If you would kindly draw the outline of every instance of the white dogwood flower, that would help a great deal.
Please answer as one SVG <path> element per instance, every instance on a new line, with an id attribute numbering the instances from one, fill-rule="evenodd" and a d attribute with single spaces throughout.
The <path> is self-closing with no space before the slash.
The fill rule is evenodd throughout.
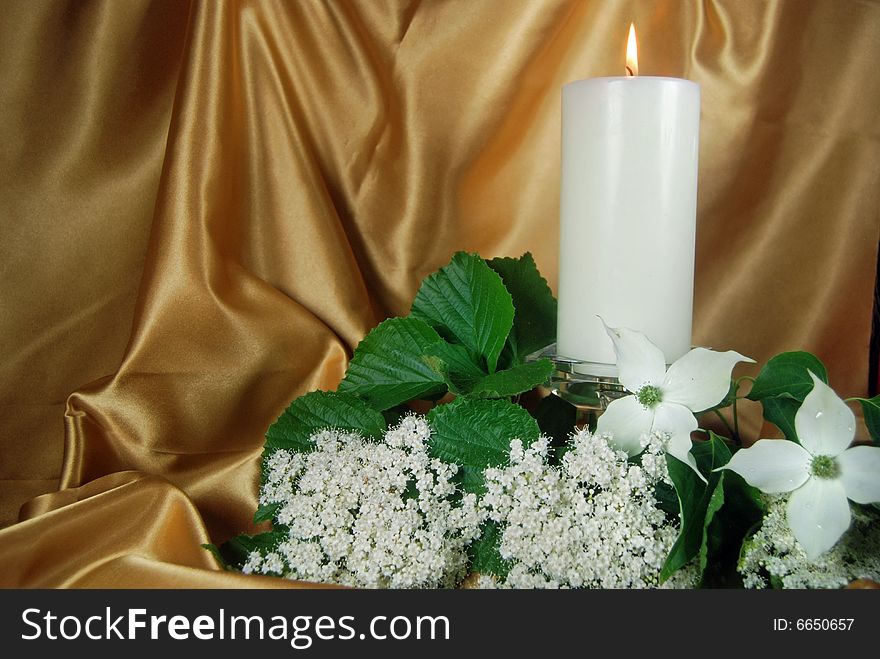
<path id="1" fill-rule="evenodd" d="M 795 415 L 795 428 L 800 444 L 785 440 L 761 439 L 749 448 L 738 451 L 724 468 L 737 472 L 750 484 L 768 494 L 790 492 L 786 515 L 789 526 L 810 559 L 814 559 L 831 548 L 850 526 L 851 512 L 847 499 L 863 504 L 880 501 L 880 448 L 868 446 L 850 447 L 855 435 L 855 416 L 848 406 L 821 380 L 811 373 L 814 386 Z"/>
<path id="2" fill-rule="evenodd" d="M 703 348 L 695 348 L 680 358 L 667 369 L 663 352 L 642 333 L 625 328 L 611 328 L 606 325 L 606 330 L 612 340 L 617 358 L 618 376 L 620 383 L 633 394 L 613 401 L 598 419 L 597 432 L 612 434 L 615 445 L 632 456 L 642 451 L 641 436 L 648 433 L 661 433 L 668 436 L 667 452 L 689 465 L 699 474 L 696 462 L 690 452 L 692 444 L 690 435 L 698 426 L 694 413 L 711 408 L 721 402 L 729 391 L 732 368 L 739 362 L 755 362 L 735 351 L 719 352 Z"/>

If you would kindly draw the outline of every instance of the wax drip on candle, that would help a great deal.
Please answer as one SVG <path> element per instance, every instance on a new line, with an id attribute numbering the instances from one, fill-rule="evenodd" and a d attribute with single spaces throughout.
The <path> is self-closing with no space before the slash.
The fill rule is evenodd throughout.
<path id="1" fill-rule="evenodd" d="M 626 77 L 633 77 L 638 76 L 638 55 L 636 35 L 634 23 L 631 23 L 628 36 L 626 58 Z"/>

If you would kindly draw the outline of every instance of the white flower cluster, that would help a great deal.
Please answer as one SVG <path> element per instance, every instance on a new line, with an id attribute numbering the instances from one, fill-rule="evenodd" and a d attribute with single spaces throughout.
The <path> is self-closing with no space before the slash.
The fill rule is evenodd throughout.
<path id="1" fill-rule="evenodd" d="M 744 585 L 749 588 L 764 588 L 772 584 L 788 588 L 840 588 L 860 577 L 880 582 L 880 515 L 868 513 L 854 506 L 851 527 L 832 549 L 811 561 L 789 527 L 786 512 L 789 494 L 778 495 L 763 495 L 768 506 L 761 527 L 746 543 L 738 569 L 743 577 Z"/>
<path id="2" fill-rule="evenodd" d="M 518 440 L 511 442 L 510 464 L 506 468 L 486 469 L 486 494 L 482 501 L 491 519 L 499 523 L 501 531 L 500 555 L 513 564 L 504 583 L 485 577 L 477 585 L 519 588 L 589 587 L 597 588 L 643 588 L 659 586 L 659 572 L 677 536 L 677 524 L 669 522 L 656 504 L 654 490 L 657 483 L 668 478 L 664 454 L 667 436 L 656 434 L 642 436 L 645 448 L 640 465 L 629 463 L 627 454 L 612 447 L 606 434 L 591 435 L 587 430 L 575 434 L 559 466 L 548 465 L 548 441 L 542 437 L 525 450 Z M 666 587 L 692 587 L 696 580 L 696 570 L 685 568 L 662 585 Z"/>
<path id="3" fill-rule="evenodd" d="M 466 546 L 477 536 L 484 517 L 473 494 L 458 496 L 452 479 L 457 467 L 429 457 L 426 444 L 431 431 L 423 418 L 409 415 L 380 442 L 369 442 L 359 435 L 327 429 L 312 436 L 317 450 L 304 454 L 280 450 L 273 453 L 264 466 L 265 483 L 260 490 L 260 504 L 280 504 L 275 520 L 290 530 L 287 538 L 271 551 L 250 553 L 242 572 L 279 575 L 292 579 L 366 587 L 423 588 L 455 586 L 465 574 L 467 566 Z"/>

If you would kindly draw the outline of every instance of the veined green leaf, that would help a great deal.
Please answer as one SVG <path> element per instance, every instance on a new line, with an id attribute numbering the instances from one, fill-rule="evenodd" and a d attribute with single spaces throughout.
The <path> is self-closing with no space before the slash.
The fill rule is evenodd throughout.
<path id="1" fill-rule="evenodd" d="M 255 512 L 253 520 L 256 524 L 267 521 L 271 521 L 281 506 L 280 502 L 271 504 L 260 505 Z"/>
<path id="2" fill-rule="evenodd" d="M 742 587 L 742 578 L 737 571 L 737 565 L 746 538 L 763 517 L 764 504 L 759 491 L 747 483 L 735 472 L 728 470 L 723 470 L 707 511 L 704 527 L 703 543 L 700 552 L 701 585 L 711 587 Z M 722 499 L 718 507 L 718 498 Z"/>
<path id="3" fill-rule="evenodd" d="M 376 409 L 382 411 L 407 401 L 444 392 L 446 387 L 443 377 L 434 371 L 424 360 L 424 356 L 431 346 L 444 342 L 435 330 L 424 322 L 415 318 L 392 318 L 382 322 L 367 335 L 357 346 L 344 378 L 339 386 L 339 392 L 360 396 Z"/>
<path id="4" fill-rule="evenodd" d="M 779 397 L 775 398 L 766 398 L 760 401 L 763 409 L 763 417 L 778 427 L 783 433 L 788 440 L 799 443 L 794 421 L 801 402 L 787 397 Z"/>
<path id="5" fill-rule="evenodd" d="M 514 310 L 513 302 L 500 277 L 477 255 L 460 252 L 454 255 L 450 263 L 435 273 L 425 278 L 415 298 L 410 315 L 425 322 L 432 327 L 443 337 L 453 343 L 460 343 L 466 347 L 476 362 L 482 364 L 489 373 L 496 371 L 499 356 L 513 324 Z"/>
<path id="6" fill-rule="evenodd" d="M 475 360 L 466 347 L 460 344 L 451 344 L 446 341 L 442 341 L 429 347 L 424 358 L 426 364 L 445 381 L 450 391 L 456 394 L 463 394 L 469 392 L 477 382 L 486 377 L 487 373 Z"/>
<path id="7" fill-rule="evenodd" d="M 755 381 L 747 398 L 756 401 L 761 401 L 767 398 L 785 397 L 802 402 L 814 386 L 809 374 L 810 371 L 827 384 L 827 372 L 821 361 L 809 352 L 797 351 L 782 353 L 771 358 L 762 369 Z"/>
<path id="8" fill-rule="evenodd" d="M 501 276 L 504 285 L 512 297 L 515 310 L 512 330 L 508 336 L 504 352 L 510 352 L 508 364 L 520 363 L 524 357 L 553 343 L 556 339 L 557 303 L 546 280 L 540 274 L 531 253 L 527 252 L 519 258 L 497 258 L 487 261 L 488 265 Z"/>
<path id="9" fill-rule="evenodd" d="M 493 373 L 474 383 L 470 391 L 464 392 L 471 396 L 485 398 L 505 398 L 529 391 L 535 387 L 546 382 L 553 370 L 552 362 L 548 359 L 541 359 L 533 362 L 515 365 L 510 368 Z"/>
<path id="10" fill-rule="evenodd" d="M 501 536 L 501 531 L 497 523 L 489 520 L 483 523 L 481 535 L 468 548 L 468 554 L 470 561 L 470 568 L 472 572 L 492 575 L 501 579 L 505 579 L 512 564 L 501 557 L 499 549 Z"/>
<path id="11" fill-rule="evenodd" d="M 201 546 L 211 552 L 220 564 L 227 570 L 240 570 L 251 552 L 257 550 L 265 551 L 273 549 L 287 537 L 287 531 L 283 529 L 278 529 L 252 536 L 244 534 L 232 538 L 218 547 L 212 543 Z"/>
<path id="12" fill-rule="evenodd" d="M 699 553 L 703 542 L 705 522 L 713 494 L 721 477 L 720 473 L 713 470 L 726 464 L 731 457 L 731 453 L 721 438 L 710 431 L 710 440 L 703 442 L 695 442 L 691 451 L 701 472 L 706 475 L 708 483 L 704 483 L 689 465 L 670 455 L 666 455 L 669 474 L 675 486 L 680 508 L 680 532 L 660 572 L 660 578 L 663 582 L 676 571 L 685 565 Z"/>
<path id="13" fill-rule="evenodd" d="M 359 432 L 366 437 L 380 438 L 386 430 L 385 422 L 380 412 L 368 406 L 366 402 L 351 394 L 332 392 L 314 391 L 295 399 L 267 431 L 265 447 L 266 451 L 282 449 L 304 452 L 312 451 L 314 445 L 310 438 L 318 430 L 330 428 Z"/>
<path id="14" fill-rule="evenodd" d="M 450 391 L 456 394 L 482 398 L 505 398 L 529 391 L 535 387 L 546 382 L 552 372 L 552 363 L 547 359 L 543 359 L 487 374 L 471 361 L 467 351 L 462 345 L 443 343 L 432 346 L 427 361 L 435 371 L 442 374 Z"/>
<path id="15" fill-rule="evenodd" d="M 429 412 L 427 418 L 433 430 L 429 445 L 432 454 L 444 461 L 460 465 L 459 477 L 465 491 L 478 493 L 484 490 L 483 470 L 487 467 L 507 464 L 511 440 L 518 437 L 526 447 L 539 436 L 539 430 L 536 422 L 524 409 L 508 401 L 475 399 L 461 397 L 451 403 L 436 407 Z"/>
<path id="16" fill-rule="evenodd" d="M 862 408 L 866 426 L 873 440 L 874 444 L 880 446 L 880 395 L 869 399 L 861 398 L 857 398 Z"/>
<path id="17" fill-rule="evenodd" d="M 664 481 L 660 481 L 655 485 L 654 496 L 657 507 L 663 511 L 669 521 L 678 522 L 680 518 L 680 506 L 675 488 Z"/>
<path id="18" fill-rule="evenodd" d="M 725 502 L 723 482 L 724 482 L 725 472 L 721 472 L 717 483 L 709 499 L 702 525 L 702 533 L 701 544 L 699 550 L 699 569 L 702 576 L 705 572 L 707 567 L 709 550 L 709 528 L 717 512 L 721 509 Z"/>

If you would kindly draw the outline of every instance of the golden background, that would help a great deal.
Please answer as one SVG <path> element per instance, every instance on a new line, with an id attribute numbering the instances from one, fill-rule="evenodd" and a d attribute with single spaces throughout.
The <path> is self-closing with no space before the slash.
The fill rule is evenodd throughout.
<path id="1" fill-rule="evenodd" d="M 632 20 L 639 31 L 641 74 L 686 77 L 703 85 L 694 342 L 718 349 L 733 348 L 762 362 L 781 350 L 810 349 L 828 365 L 832 386 L 843 396 L 865 395 L 880 204 L 880 3 L 869 0 L 393 0 L 260 2 L 155 0 L 55 1 L 4 0 L 0 25 L 0 283 L 0 483 L 0 586 L 286 586 L 281 580 L 222 573 L 199 544 L 251 529 L 263 432 L 293 397 L 315 388 L 335 388 L 354 345 L 383 317 L 406 313 L 419 281 L 463 248 L 490 257 L 531 251 L 554 290 L 557 274 L 561 86 L 579 78 L 622 74 L 626 32 Z M 747 425 L 753 440 L 760 431 L 760 412 L 751 408 Z"/>

